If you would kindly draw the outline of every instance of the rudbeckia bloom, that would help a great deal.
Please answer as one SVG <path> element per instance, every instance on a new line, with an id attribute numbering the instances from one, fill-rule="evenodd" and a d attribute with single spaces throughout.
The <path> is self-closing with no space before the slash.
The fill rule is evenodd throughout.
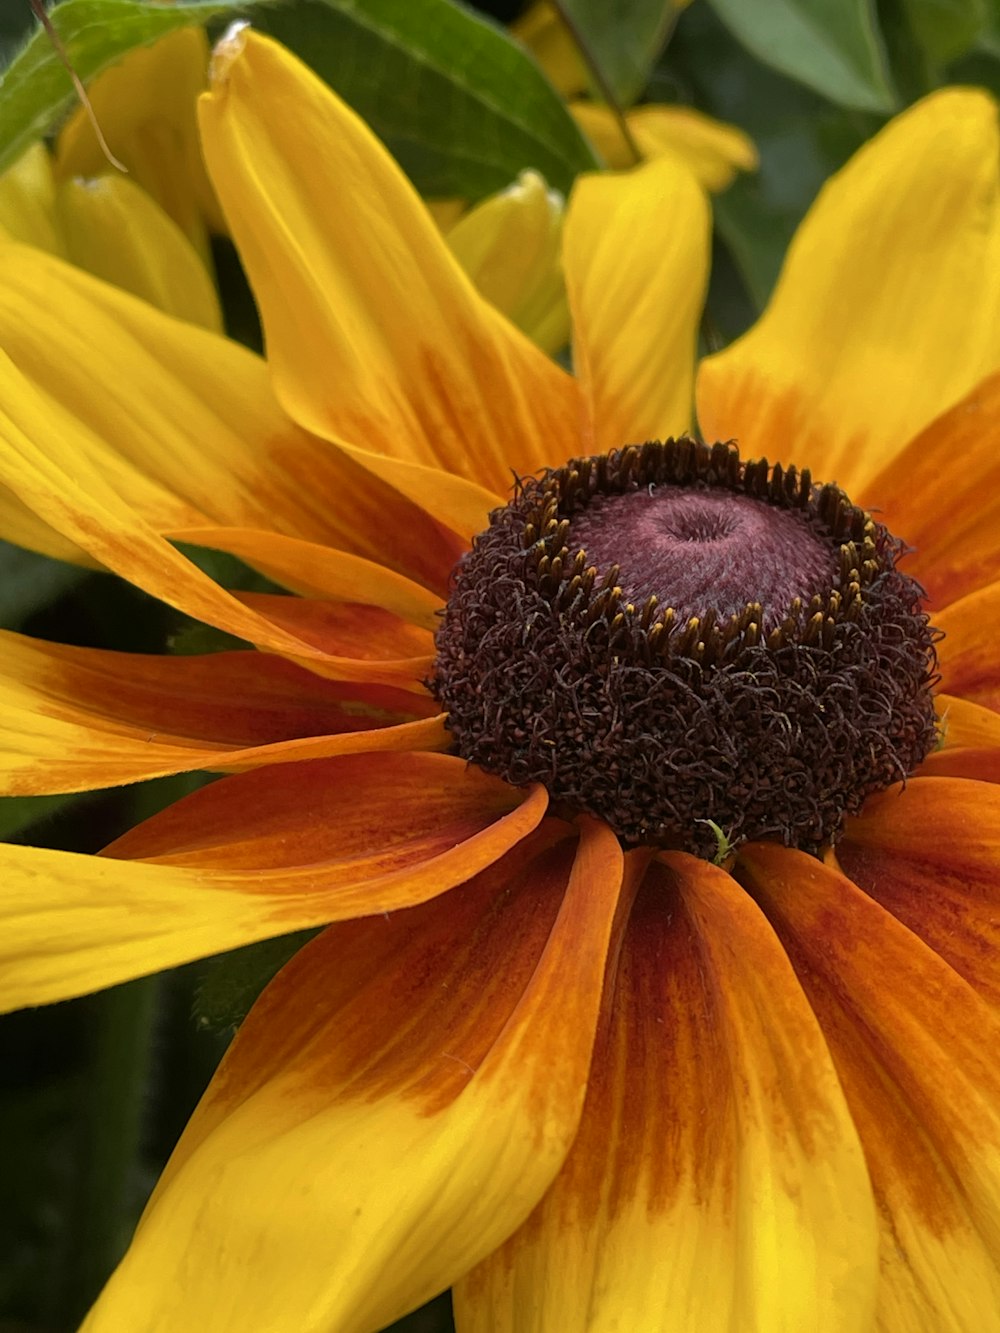
<path id="1" fill-rule="evenodd" d="M 675 438 L 690 424 L 695 328 L 707 263 L 707 203 L 689 176 L 669 161 L 579 182 L 568 205 L 563 256 L 574 326 L 576 377 L 563 373 L 473 291 L 401 173 L 356 117 L 280 48 L 243 32 L 223 47 L 201 115 L 206 158 L 264 315 L 269 364 L 36 253 L 19 253 L 0 278 L 4 386 L 0 466 L 30 521 L 172 604 L 257 646 L 174 661 L 68 648 L 5 635 L 2 720 L 7 791 L 75 790 L 196 767 L 230 772 L 90 857 L 14 846 L 3 851 L 2 1001 L 9 1007 L 58 999 L 270 935 L 333 922 L 290 961 L 252 1009 L 177 1148 L 87 1330 L 374 1330 L 451 1284 L 461 1329 L 984 1328 L 1000 1307 L 998 1018 L 998 665 L 987 633 L 997 610 L 1000 219 L 996 109 L 976 91 L 942 91 L 895 121 L 826 187 L 800 230 L 767 313 L 747 336 L 699 367 L 696 412 L 707 445 Z M 226 593 L 170 544 L 178 540 L 235 552 L 298 595 Z M 723 592 L 743 608 L 709 620 Z M 727 679 L 728 730 L 713 705 Z M 626 798 L 656 795 L 655 819 Z"/>

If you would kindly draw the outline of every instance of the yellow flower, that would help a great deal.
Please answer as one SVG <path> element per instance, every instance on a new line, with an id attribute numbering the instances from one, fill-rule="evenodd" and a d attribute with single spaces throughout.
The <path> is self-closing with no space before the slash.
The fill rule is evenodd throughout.
<path id="1" fill-rule="evenodd" d="M 206 218 L 222 221 L 201 156 L 195 112 L 197 96 L 206 83 L 207 39 L 202 28 L 176 30 L 149 48 L 137 50 L 95 80 L 88 93 L 105 137 L 129 170 L 126 176 L 109 163 L 82 107 L 78 108 L 58 137 L 53 157 L 41 143 L 34 144 L 0 178 L 0 235 L 46 250 L 182 318 L 219 331 L 223 327 L 209 259 Z"/>
<path id="2" fill-rule="evenodd" d="M 927 749 L 926 622 L 885 531 L 838 493 L 695 444 L 621 451 L 566 471 L 565 461 L 676 434 L 690 424 L 695 329 L 708 261 L 707 201 L 669 157 L 623 176 L 582 178 L 569 201 L 563 246 L 578 375 L 564 374 L 474 291 L 400 171 L 357 118 L 283 50 L 245 32 L 225 43 L 201 117 L 205 154 L 264 315 L 270 361 L 162 314 L 41 253 L 22 250 L 0 275 L 0 475 L 38 522 L 158 597 L 263 649 L 168 660 L 85 650 L 4 635 L 1 718 L 7 791 L 77 790 L 202 766 L 231 773 L 122 837 L 99 858 L 19 847 L 4 848 L 0 988 L 6 1007 L 50 1001 L 296 928 L 335 922 L 292 959 L 251 1012 L 167 1167 L 128 1253 L 87 1323 L 87 1332 L 377 1328 L 452 1283 L 460 1329 L 989 1328 L 998 1304 L 1000 900 L 1000 669 L 989 632 L 999 605 L 1000 220 L 996 110 L 983 93 L 946 90 L 897 119 L 828 185 L 801 228 L 768 311 L 750 334 L 699 368 L 696 399 L 702 433 L 834 476 L 917 548 L 904 567 L 924 583 L 942 640 L 937 704 L 948 728 L 908 782 L 858 803 L 828 775 L 891 757 L 898 718 Z M 703 616 L 679 641 L 656 606 L 643 624 L 615 593 L 557 566 L 560 522 L 530 531 L 518 506 L 557 483 L 606 545 L 618 495 L 585 499 L 612 478 L 630 504 L 683 498 L 700 524 L 733 496 L 771 528 L 791 522 L 796 571 L 819 559 L 820 624 L 779 600 L 714 638 Z M 618 741 L 648 720 L 643 707 L 609 718 L 599 676 L 533 649 L 555 625 L 596 653 L 607 679 L 683 671 L 693 699 L 688 732 L 648 730 L 671 772 L 648 787 L 660 803 L 703 783 L 703 810 L 774 812 L 776 837 L 742 843 L 724 864 L 613 829 L 562 791 L 567 773 L 617 799 L 638 769 L 612 770 Z M 550 783 L 511 784 L 464 760 L 426 685 L 446 600 L 435 687 L 456 696 L 462 721 L 512 668 L 526 681 L 479 729 L 537 764 L 552 731 L 534 734 L 529 668 L 579 695 L 575 726 L 562 726 Z M 799 708 L 780 712 L 748 671 L 732 735 L 761 737 L 724 786 L 702 737 L 701 684 L 723 680 L 727 648 L 750 651 L 756 623 L 768 642 L 752 660 L 800 685 Z M 170 540 L 234 551 L 299 596 L 230 594 L 199 574 Z M 840 840 L 820 857 L 804 849 L 814 834 L 783 819 L 807 788 Z M 732 553 L 741 579 L 786 577 L 767 535 Z M 831 739 L 822 766 L 777 767 L 759 758 L 808 734 Z M 489 579 L 492 542 L 521 533 L 521 573 Z M 876 645 L 862 678 L 837 675 L 832 644 Z M 709 523 L 668 577 L 686 576 L 726 534 Z M 633 560 L 660 549 L 644 528 L 617 527 Z M 697 482 L 681 493 L 654 470 L 664 460 Z M 684 846 L 707 842 L 702 817 L 672 831 Z M 485 606 L 499 639 L 465 634 Z M 511 599 L 524 596 L 535 618 L 510 619 Z M 506 507 L 511 470 L 529 481 Z M 698 645 L 715 664 L 698 683 Z"/>
<path id="3" fill-rule="evenodd" d="M 512 25 L 512 33 L 532 51 L 558 91 L 570 100 L 570 109 L 579 126 L 609 168 L 618 169 L 634 166 L 636 149 L 644 161 L 671 154 L 687 165 L 706 188 L 714 192 L 727 188 L 738 171 L 755 171 L 759 161 L 754 143 L 742 130 L 714 119 L 690 107 L 653 104 L 631 108 L 624 115 L 631 143 L 624 133 L 618 118 L 608 107 L 582 98 L 590 86 L 586 68 L 567 28 L 548 0 L 536 0 L 522 19 Z"/>

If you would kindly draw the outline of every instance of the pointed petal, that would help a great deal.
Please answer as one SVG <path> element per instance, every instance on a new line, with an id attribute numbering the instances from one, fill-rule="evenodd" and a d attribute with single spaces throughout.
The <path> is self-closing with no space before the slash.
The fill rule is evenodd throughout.
<path id="1" fill-rule="evenodd" d="M 416 577 L 428 564 L 442 583 L 454 561 L 453 543 L 444 542 L 440 527 L 391 488 L 291 422 L 276 404 L 264 361 L 234 342 L 165 317 L 148 305 L 57 260 L 25 248 L 13 250 L 0 275 L 0 344 L 15 366 L 66 415 L 61 445 L 52 456 L 72 467 L 81 452 L 94 463 L 142 518 L 162 531 L 208 522 L 269 529 L 351 550 Z"/>
<path id="2" fill-rule="evenodd" d="M 176 1151 L 125 1260 L 85 1326 L 88 1333 L 205 1326 L 226 1333 L 256 1328 L 377 1329 L 442 1289 L 496 1246 L 523 1220 L 560 1167 L 580 1116 L 621 880 L 621 853 L 611 832 L 595 824 L 585 831 L 575 863 L 569 840 L 545 852 L 537 841 L 443 901 L 393 917 L 333 929 L 308 945 L 274 981 L 250 1015 Z"/>
<path id="3" fill-rule="evenodd" d="M 1000 467 L 997 456 L 995 424 L 1000 417 L 1000 372 L 982 381 L 964 398 L 911 441 L 859 494 L 857 502 L 881 510 L 880 519 L 915 550 L 907 559 L 907 570 L 923 583 L 933 606 L 946 606 L 994 579 L 1000 562 Z"/>
<path id="4" fill-rule="evenodd" d="M 574 329 L 574 358 L 594 431 L 582 452 L 597 452 L 681 433 L 691 425 L 693 373 L 697 331 L 708 275 L 710 214 L 705 196 L 688 171 L 671 160 L 661 159 L 625 175 L 586 175 L 577 182 L 566 215 L 563 261 Z"/>
<path id="5" fill-rule="evenodd" d="M 941 733 L 941 745 L 924 762 L 920 770 L 921 775 L 964 777 L 1000 783 L 1000 713 L 951 695 L 937 694 L 936 701 Z"/>
<path id="6" fill-rule="evenodd" d="M 57 192 L 56 209 L 66 240 L 67 258 L 77 266 L 176 317 L 217 332 L 222 331 L 222 317 L 216 290 L 203 260 L 175 222 L 133 181 L 116 175 L 87 180 L 74 179 L 63 183 Z"/>
<path id="7" fill-rule="evenodd" d="M 934 614 L 934 624 L 945 635 L 938 648 L 941 677 L 940 688 L 1000 712 L 1000 657 L 996 650 L 994 635 L 988 631 L 1000 619 L 1000 580 L 983 587 Z"/>
<path id="8" fill-rule="evenodd" d="M 917 935 L 984 997 L 1000 1006 L 1000 793 L 994 785 L 941 777 L 922 777 L 909 781 L 904 792 L 891 791 L 869 800 L 861 817 L 849 821 L 842 841 L 837 848 L 837 860 L 846 875 Z"/>
<path id="9" fill-rule="evenodd" d="M 579 424 L 576 384 L 474 291 L 404 175 L 360 119 L 298 61 L 274 43 L 244 30 L 220 44 L 213 63 L 212 91 L 200 104 L 203 140 L 211 172 L 262 311 L 269 357 L 280 399 L 299 424 L 354 450 L 354 456 L 412 496 L 413 466 L 445 470 L 498 496 L 508 493 L 512 468 L 521 474 L 572 454 Z M 437 507 L 431 511 L 448 521 L 453 517 Z"/>
<path id="10" fill-rule="evenodd" d="M 673 853 L 649 870 L 633 911 L 595 1055 L 583 1120 L 565 1167 L 527 1224 L 456 1288 L 459 1327 L 477 1333 L 677 1329 L 691 1330 L 862 1329 L 870 1325 L 877 1271 L 876 1221 L 862 1152 L 821 1033 L 783 951 L 755 905 L 724 871 Z"/>
<path id="11" fill-rule="evenodd" d="M 195 769 L 227 771 L 344 753 L 445 748 L 450 741 L 431 698 L 385 687 L 335 684 L 273 656 L 250 652 L 226 652 L 204 656 L 167 658 L 66 647 L 0 631 L 0 788 L 5 796 L 85 790 Z"/>
<path id="12" fill-rule="evenodd" d="M 273 624 L 281 625 L 328 653 L 375 661 L 396 658 L 435 655 L 432 629 L 418 626 L 376 605 L 362 602 L 343 602 L 294 597 L 277 594 L 237 593 L 239 600 L 258 612 Z"/>
<path id="13" fill-rule="evenodd" d="M 699 421 L 707 439 L 738 437 L 743 452 L 808 465 L 822 478 L 855 490 L 881 470 L 908 440 L 1000 364 L 1000 147 L 995 104 L 973 88 L 938 91 L 893 120 L 826 184 L 796 234 L 768 309 L 750 332 L 701 366 L 697 392 Z"/>
<path id="14" fill-rule="evenodd" d="M 548 801 L 542 788 L 516 790 L 448 755 L 385 754 L 347 756 L 283 766 L 278 781 L 270 768 L 218 780 L 126 834 L 101 858 L 16 846 L 0 846 L 4 893 L 0 906 L 0 1008 L 10 1009 L 78 995 L 249 942 L 332 921 L 386 912 L 428 900 L 488 867 L 538 825 Z"/>
<path id="15" fill-rule="evenodd" d="M 1000 1078 L 994 1053 L 1000 1048 L 1000 1019 L 954 970 L 878 903 L 833 869 L 804 854 L 759 843 L 741 854 L 741 874 L 783 942 L 821 1023 L 863 1143 L 879 1210 L 882 1235 L 879 1328 L 939 1328 L 974 1333 L 983 1328 L 983 1312 L 1000 1309 Z M 941 820 L 933 825 L 953 850 L 965 827 Z M 952 874 L 968 863 L 960 853 Z M 978 784 L 958 782 L 953 785 L 970 790 Z"/>

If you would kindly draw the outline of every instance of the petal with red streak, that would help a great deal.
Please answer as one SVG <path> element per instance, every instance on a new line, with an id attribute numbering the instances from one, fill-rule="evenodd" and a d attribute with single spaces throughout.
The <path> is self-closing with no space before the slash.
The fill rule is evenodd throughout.
<path id="1" fill-rule="evenodd" d="M 0 846 L 0 874 L 5 888 L 0 904 L 0 1008 L 11 1009 L 81 994 L 257 940 L 332 921 L 385 912 L 427 901 L 491 865 L 539 824 L 548 800 L 541 787 L 517 790 L 446 754 L 380 754 L 342 756 L 221 778 L 128 833 L 99 858 L 16 846 Z"/>
<path id="2" fill-rule="evenodd" d="M 938 655 L 942 690 L 1000 712 L 1000 655 L 996 648 L 996 637 L 993 629 L 1000 621 L 1000 581 L 995 581 L 933 614 L 934 625 L 945 635 L 938 647 Z"/>
<path id="3" fill-rule="evenodd" d="M 822 1026 L 864 1147 L 879 1210 L 881 1241 L 878 1326 L 887 1329 L 945 1329 L 973 1333 L 996 1324 L 992 1313 L 1000 1309 L 1000 1090 L 996 1052 L 1000 1047 L 1000 1018 L 949 964 L 862 889 L 808 855 L 759 843 L 741 853 L 739 876 L 757 899 L 785 947 Z M 932 827 L 951 849 L 961 837 L 965 826 L 941 818 Z M 934 880 L 916 877 L 911 892 L 935 892 Z M 952 873 L 958 877 L 969 863 L 959 850 Z M 968 795 L 977 784 L 956 782 Z"/>
<path id="4" fill-rule="evenodd" d="M 921 775 L 963 777 L 1000 783 L 1000 714 L 990 709 L 953 696 L 940 694 L 935 698 L 941 733 L 941 746 L 931 753 L 920 768 Z"/>
<path id="5" fill-rule="evenodd" d="M 862 1152 L 820 1029 L 777 940 L 755 905 L 725 872 L 680 854 L 668 854 L 648 870 L 633 910 L 595 1053 L 581 1128 L 563 1170 L 532 1217 L 501 1249 L 457 1286 L 456 1311 L 462 1333 L 547 1333 L 551 1330 L 689 1330 L 864 1329 L 874 1306 L 877 1244 L 873 1204 Z"/>
<path id="6" fill-rule="evenodd" d="M 384 686 L 333 683 L 279 658 L 249 651 L 166 658 L 60 646 L 0 631 L 0 785 L 5 796 L 84 790 L 196 769 L 228 771 L 353 752 L 443 749 L 450 741 L 432 698 Z"/>
<path id="7" fill-rule="evenodd" d="M 850 820 L 835 855 L 843 872 L 934 950 L 974 988 L 993 1003 L 1000 1005 L 1000 791 L 993 785 L 944 777 L 913 778 L 903 791 L 893 790 L 871 799 L 860 817 Z"/>
<path id="8" fill-rule="evenodd" d="M 445 900 L 395 916 L 335 927 L 308 945 L 272 983 L 246 1021 L 181 1141 L 139 1227 L 131 1249 L 84 1327 L 90 1333 L 202 1327 L 225 1333 L 255 1328 L 377 1329 L 444 1288 L 511 1234 L 542 1195 L 565 1158 L 580 1116 L 621 882 L 622 854 L 607 828 L 586 827 L 574 862 L 574 842 L 537 838 Z"/>

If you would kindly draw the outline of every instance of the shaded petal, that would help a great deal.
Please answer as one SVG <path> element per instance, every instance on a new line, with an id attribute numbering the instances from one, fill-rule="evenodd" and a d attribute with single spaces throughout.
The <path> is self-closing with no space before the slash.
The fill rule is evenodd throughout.
<path id="1" fill-rule="evenodd" d="M 431 629 L 419 627 L 378 606 L 359 602 L 341 602 L 293 597 L 276 594 L 236 593 L 238 599 L 264 616 L 270 623 L 283 626 L 327 653 L 374 661 L 406 657 L 434 657 L 434 644 Z"/>
<path id="2" fill-rule="evenodd" d="M 1000 782 L 1000 714 L 990 709 L 950 695 L 937 694 L 936 701 L 942 736 L 942 745 L 929 755 L 920 769 L 921 775 L 967 777 L 986 781 Z"/>
<path id="3" fill-rule="evenodd" d="M 874 1210 L 863 1155 L 822 1034 L 783 952 L 757 907 L 725 872 L 680 854 L 669 854 L 649 869 L 633 911 L 595 1052 L 583 1121 L 565 1166 L 536 1212 L 506 1245 L 457 1286 L 456 1313 L 462 1332 L 688 1329 L 692 1330 L 865 1329 L 874 1306 L 877 1246 Z"/>
<path id="4" fill-rule="evenodd" d="M 481 293 L 544 350 L 553 354 L 569 343 L 570 321 L 560 258 L 564 201 L 559 193 L 548 188 L 543 178 L 535 171 L 525 170 L 511 186 L 470 209 L 447 233 L 447 245 Z"/>
<path id="5" fill-rule="evenodd" d="M 574 382 L 474 291 L 402 172 L 360 119 L 296 59 L 273 42 L 244 30 L 221 43 L 214 59 L 212 92 L 199 104 L 206 157 L 262 312 L 269 358 L 280 400 L 299 423 L 352 449 L 356 458 L 411 495 L 412 465 L 445 470 L 497 496 L 508 493 L 512 469 L 523 474 L 570 455 L 579 430 L 579 399 Z M 450 522 L 454 516 L 436 507 L 431 511 Z"/>
<path id="6" fill-rule="evenodd" d="M 697 330 L 708 277 L 710 214 L 705 196 L 688 171 L 671 160 L 661 159 L 622 176 L 590 175 L 579 178 L 568 206 L 564 234 L 564 267 L 574 329 L 574 359 L 592 422 L 592 433 L 581 452 L 597 452 L 681 433 L 692 423 L 691 400 Z"/>
<path id="7" fill-rule="evenodd" d="M 173 1156 L 124 1261 L 85 1327 L 88 1332 L 205 1327 L 225 1333 L 257 1328 L 376 1329 L 443 1289 L 518 1227 L 557 1172 L 573 1137 L 582 1104 L 621 879 L 621 853 L 611 832 L 595 824 L 585 829 L 575 862 L 571 841 L 545 852 L 537 840 L 447 899 L 394 917 L 336 927 L 308 945 L 274 981 L 250 1014 Z"/>
<path id="8" fill-rule="evenodd" d="M 1000 792 L 992 785 L 948 778 L 922 777 L 910 781 L 903 792 L 895 790 L 870 799 L 861 817 L 848 821 L 843 840 L 837 846 L 837 859 L 845 874 L 933 949 L 976 990 L 994 1004 L 1000 1004 Z"/>
<path id="9" fill-rule="evenodd" d="M 395 910 L 423 902 L 468 879 L 498 859 L 540 823 L 548 800 L 541 787 L 518 791 L 448 755 L 387 753 L 349 756 L 283 765 L 278 780 L 269 768 L 218 780 L 129 832 L 100 858 L 17 846 L 0 846 L 4 894 L 0 904 L 0 1008 L 11 1009 L 81 994 L 253 941 L 332 921 Z"/>
<path id="10" fill-rule="evenodd" d="M 1000 581 L 996 581 L 970 594 L 934 614 L 934 624 L 945 636 L 937 648 L 941 677 L 940 689 L 963 697 L 1000 712 L 1000 655 L 997 651 L 993 627 L 1000 623 Z"/>
<path id="11" fill-rule="evenodd" d="M 276 657 L 250 652 L 227 652 L 198 657 L 157 657 L 60 646 L 0 631 L 0 786 L 5 796 L 92 789 L 195 769 L 227 771 L 344 753 L 445 748 L 450 740 L 431 698 L 381 686 L 333 684 Z"/>
<path id="12" fill-rule="evenodd" d="M 0 344 L 18 370 L 65 415 L 61 443 L 52 456 L 72 468 L 81 454 L 93 463 L 140 515 L 161 531 L 208 522 L 270 529 L 346 548 L 417 577 L 429 566 L 440 584 L 454 561 L 454 544 L 428 516 L 381 481 L 290 421 L 276 403 L 264 361 L 232 341 L 180 322 L 64 263 L 26 248 L 15 249 L 0 274 Z"/>
<path id="13" fill-rule="evenodd" d="M 130 180 L 116 175 L 87 180 L 73 179 L 60 185 L 55 207 L 66 238 L 66 256 L 72 263 L 106 281 L 145 300 L 166 313 L 217 332 L 222 331 L 222 317 L 216 290 L 205 264 L 181 229 L 142 189 Z"/>
<path id="14" fill-rule="evenodd" d="M 882 469 L 912 436 L 1000 364 L 1000 145 L 995 104 L 987 95 L 970 88 L 936 92 L 892 121 L 824 186 L 792 243 L 768 309 L 748 334 L 702 364 L 697 391 L 699 421 L 706 439 L 738 438 L 743 452 L 808 465 L 825 481 L 837 480 L 851 492 Z"/>
<path id="15" fill-rule="evenodd" d="M 65 242 L 55 218 L 55 189 L 50 156 L 43 143 L 38 142 L 31 145 L 7 170 L 0 174 L 0 233 L 13 240 L 20 241 L 65 258 Z"/>
<path id="16" fill-rule="evenodd" d="M 100 74 L 88 85 L 88 99 L 113 153 L 125 164 L 131 177 L 179 226 L 207 255 L 206 225 L 222 231 L 222 218 L 201 156 L 195 111 L 197 96 L 205 86 L 209 45 L 203 27 L 194 26 L 170 33 L 148 47 L 134 49 L 120 61 Z M 84 107 L 77 107 L 57 138 L 55 170 L 60 180 L 102 175 L 111 169 Z"/>
<path id="17" fill-rule="evenodd" d="M 822 1026 L 864 1146 L 881 1219 L 879 1328 L 933 1328 L 980 1333 L 985 1312 L 1000 1309 L 1000 1078 L 995 1053 L 1000 1047 L 1000 1021 L 986 1003 L 949 965 L 872 898 L 840 874 L 805 854 L 759 843 L 741 853 L 739 874 L 758 900 L 786 948 Z M 932 825 L 952 850 L 967 827 L 942 818 Z M 977 783 L 952 783 L 970 794 Z M 958 853 L 954 873 L 969 863 Z"/>

